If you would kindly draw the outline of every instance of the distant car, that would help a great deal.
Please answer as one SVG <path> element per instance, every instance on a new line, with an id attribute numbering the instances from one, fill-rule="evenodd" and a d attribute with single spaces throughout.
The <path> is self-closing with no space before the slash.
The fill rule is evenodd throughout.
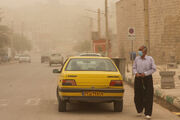
<path id="1" fill-rule="evenodd" d="M 49 62 L 49 56 L 48 55 L 45 55 L 41 56 L 41 63 Z"/>
<path id="2" fill-rule="evenodd" d="M 4 63 L 9 61 L 9 59 L 7 55 L 3 55 L 2 57 L 1 55 L 1 62 L 3 62 Z"/>
<path id="3" fill-rule="evenodd" d="M 80 56 L 76 57 L 72 57 L 68 58 L 61 69 L 62 70 L 55 69 L 54 68 L 53 73 L 59 73 L 60 75 L 58 82 L 57 88 L 57 92 L 58 108 L 59 112 L 65 112 L 66 110 L 66 105 L 67 103 L 80 102 L 105 102 L 109 103 L 113 102 L 114 104 L 114 112 L 122 112 L 123 108 L 123 95 L 124 93 L 123 80 L 122 76 L 119 71 L 115 64 L 111 59 L 107 57 L 87 56 Z"/>
<path id="4" fill-rule="evenodd" d="M 14 56 L 15 61 L 16 60 L 19 60 L 20 54 L 19 56 L 18 54 Z"/>
<path id="5" fill-rule="evenodd" d="M 31 63 L 31 57 L 28 55 L 20 55 L 19 58 L 19 63 L 26 62 Z"/>
<path id="6" fill-rule="evenodd" d="M 79 55 L 82 56 L 98 56 L 102 57 L 102 55 L 98 53 L 83 53 Z"/>
<path id="7" fill-rule="evenodd" d="M 51 54 L 49 60 L 49 65 L 51 66 L 53 64 L 59 64 L 63 65 L 63 56 L 62 55 L 58 53 L 53 53 L 55 54 Z"/>

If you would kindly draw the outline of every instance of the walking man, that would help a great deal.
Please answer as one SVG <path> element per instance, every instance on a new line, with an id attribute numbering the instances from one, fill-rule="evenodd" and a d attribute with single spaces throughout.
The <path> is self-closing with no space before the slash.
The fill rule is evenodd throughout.
<path id="1" fill-rule="evenodd" d="M 134 95 L 135 93 L 134 100 L 135 104 L 138 115 L 138 116 L 142 115 L 144 109 L 145 118 L 147 119 L 151 119 L 152 112 L 153 106 L 153 97 L 154 93 L 153 82 L 152 74 L 156 71 L 156 66 L 152 57 L 151 56 L 147 56 L 147 47 L 145 46 L 141 46 L 138 52 L 139 56 L 137 56 L 134 62 L 133 67 L 133 72 L 135 76 L 134 89 Z"/>

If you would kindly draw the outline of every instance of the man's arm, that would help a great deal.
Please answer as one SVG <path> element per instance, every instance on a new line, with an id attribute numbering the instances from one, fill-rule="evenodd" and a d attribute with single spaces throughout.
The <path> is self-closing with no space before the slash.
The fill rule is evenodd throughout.
<path id="1" fill-rule="evenodd" d="M 156 66 L 153 58 L 151 58 L 151 64 L 150 62 L 151 66 L 151 69 L 145 72 L 144 71 L 145 76 L 152 75 L 156 70 Z"/>
<path id="2" fill-rule="evenodd" d="M 133 74 L 136 75 L 137 73 L 137 58 L 136 58 L 133 65 Z"/>

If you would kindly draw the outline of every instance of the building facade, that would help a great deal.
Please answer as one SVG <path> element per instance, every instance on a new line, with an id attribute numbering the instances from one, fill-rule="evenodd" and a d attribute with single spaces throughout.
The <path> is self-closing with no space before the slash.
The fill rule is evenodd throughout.
<path id="1" fill-rule="evenodd" d="M 149 31 L 150 49 L 150 53 L 155 59 L 156 63 L 168 63 L 172 57 L 175 57 L 176 61 L 180 61 L 180 0 L 149 0 Z M 129 55 L 132 50 L 132 44 L 131 40 L 128 39 L 128 28 L 131 27 L 135 27 L 136 33 L 136 38 L 134 41 L 134 51 L 137 51 L 138 47 L 144 44 L 145 44 L 145 37 L 144 33 L 145 29 L 144 18 L 144 0 L 120 0 L 120 1 L 116 3 L 117 15 L 117 30 L 119 49 L 119 56 L 122 57 L 126 57 L 129 61 L 130 55 Z"/>

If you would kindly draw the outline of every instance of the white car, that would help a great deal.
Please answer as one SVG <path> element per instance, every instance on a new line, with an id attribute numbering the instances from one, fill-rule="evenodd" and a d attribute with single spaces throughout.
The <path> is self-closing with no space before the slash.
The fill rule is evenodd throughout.
<path id="1" fill-rule="evenodd" d="M 19 56 L 18 54 L 14 56 L 15 61 L 16 60 L 19 60 L 20 54 Z"/>
<path id="2" fill-rule="evenodd" d="M 26 62 L 31 63 L 31 57 L 28 55 L 20 55 L 19 58 L 19 63 Z"/>
<path id="3" fill-rule="evenodd" d="M 58 53 L 53 53 L 55 54 L 51 54 L 49 60 L 49 65 L 51 66 L 53 64 L 59 64 L 63 65 L 63 56 L 62 55 Z"/>

